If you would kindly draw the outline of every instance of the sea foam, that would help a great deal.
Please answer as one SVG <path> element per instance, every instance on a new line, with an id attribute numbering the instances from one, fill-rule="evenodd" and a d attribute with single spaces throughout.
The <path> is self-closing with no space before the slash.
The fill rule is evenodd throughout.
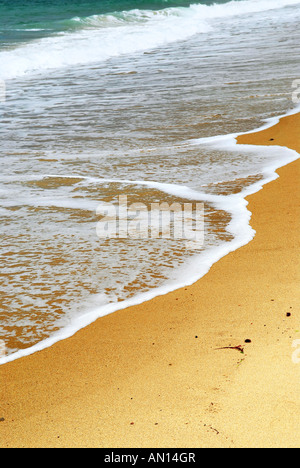
<path id="1" fill-rule="evenodd" d="M 102 300 L 102 305 L 94 307 L 82 315 L 75 317 L 68 326 L 63 328 L 48 338 L 31 347 L 16 352 L 0 359 L 0 365 L 4 364 L 47 348 L 62 340 L 70 337 L 78 331 L 92 323 L 101 317 L 132 306 L 140 304 L 183 287 L 191 285 L 208 273 L 212 265 L 231 252 L 249 243 L 255 237 L 255 232 L 250 224 L 251 218 L 251 212 L 247 209 L 248 204 L 246 197 L 260 191 L 264 185 L 278 178 L 276 170 L 298 159 L 300 155 L 295 151 L 281 146 L 260 146 L 238 145 L 238 151 L 263 153 L 267 156 L 266 161 L 270 156 L 270 163 L 265 165 L 262 171 L 264 179 L 244 189 L 240 193 L 227 196 L 210 195 L 192 190 L 188 187 L 184 187 L 174 184 L 165 184 L 153 181 L 125 181 L 121 179 L 123 183 L 139 184 L 160 190 L 165 193 L 195 200 L 207 201 L 231 214 L 232 219 L 227 229 L 233 236 L 233 240 L 220 246 L 208 248 L 199 256 L 195 256 L 184 266 L 177 271 L 177 278 L 167 282 L 162 286 L 118 303 L 106 303 Z M 237 151 L 237 138 L 240 134 L 218 136 L 207 139 L 199 139 L 190 141 L 190 145 L 210 145 L 225 150 Z M 279 122 L 280 118 L 300 112 L 300 105 L 286 114 L 282 116 L 266 120 L 265 124 L 260 128 L 251 132 L 263 130 L 272 126 Z M 94 179 L 100 183 L 107 182 L 107 179 Z M 115 182 L 115 179 L 108 179 Z"/>
<path id="2" fill-rule="evenodd" d="M 104 15 L 95 15 L 85 18 L 74 17 L 70 21 L 80 26 L 74 30 L 62 32 L 55 35 L 40 39 L 0 52 L 0 79 L 7 80 L 37 73 L 47 73 L 54 69 L 76 66 L 86 66 L 100 63 L 111 58 L 127 54 L 133 54 L 157 48 L 167 44 L 185 40 L 196 34 L 206 34 L 218 27 L 215 21 L 221 21 L 229 18 L 249 15 L 300 4 L 299 0 L 243 0 L 208 6 L 199 4 L 188 7 L 168 8 L 156 11 L 146 10 L 134 10 Z"/>

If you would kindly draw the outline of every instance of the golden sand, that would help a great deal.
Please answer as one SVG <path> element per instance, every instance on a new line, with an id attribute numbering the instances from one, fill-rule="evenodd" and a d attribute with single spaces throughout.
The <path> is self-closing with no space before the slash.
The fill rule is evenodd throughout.
<path id="1" fill-rule="evenodd" d="M 0 409 L 0 447 L 152 447 L 156 448 L 233 447 L 298 447 L 300 443 L 300 365 L 292 362 L 293 342 L 300 339 L 299 282 L 299 234 L 300 228 L 299 205 L 299 160 L 279 170 L 280 178 L 249 198 L 249 208 L 253 215 L 251 224 L 258 234 L 251 243 L 220 260 L 205 277 L 192 286 L 155 299 L 149 302 L 102 318 L 72 337 L 38 353 L 0 367 L 1 396 Z M 300 151 L 300 114 L 280 120 L 280 124 L 268 130 L 239 138 L 239 143 L 284 145 Z M 244 353 L 232 348 L 244 347 Z"/>

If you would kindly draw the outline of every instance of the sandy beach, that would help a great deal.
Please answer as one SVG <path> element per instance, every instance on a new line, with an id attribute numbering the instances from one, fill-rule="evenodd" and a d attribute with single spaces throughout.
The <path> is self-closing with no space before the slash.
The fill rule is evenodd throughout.
<path id="1" fill-rule="evenodd" d="M 0 409 L 0 447 L 153 447 L 158 448 L 231 447 L 299 447 L 300 437 L 300 365 L 292 361 L 293 343 L 300 339 L 299 284 L 300 178 L 299 160 L 277 171 L 280 177 L 249 198 L 249 210 L 253 213 L 251 224 L 257 233 L 253 242 L 221 259 L 205 277 L 192 286 L 155 299 L 149 302 L 102 318 L 70 338 L 42 351 L 0 367 L 1 396 Z M 240 137 L 238 143 L 287 146 L 300 152 L 300 113 L 283 119 L 274 128 Z"/>

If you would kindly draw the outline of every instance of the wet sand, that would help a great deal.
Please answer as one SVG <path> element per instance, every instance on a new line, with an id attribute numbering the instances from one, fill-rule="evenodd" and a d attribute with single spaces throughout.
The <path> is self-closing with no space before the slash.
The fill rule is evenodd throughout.
<path id="1" fill-rule="evenodd" d="M 299 282 L 300 278 L 299 249 L 300 215 L 299 210 L 299 160 L 277 171 L 281 178 L 265 186 L 263 190 L 249 198 L 249 210 L 253 213 L 251 225 L 258 232 L 251 243 L 220 260 L 205 277 L 195 284 L 143 304 L 102 318 L 70 338 L 40 352 L 0 367 L 1 396 L 0 409 L 0 447 L 179 447 L 300 447 L 300 365 L 293 362 L 293 342 L 300 339 Z M 287 146 L 300 152 L 300 114 L 283 119 L 272 129 L 238 138 L 240 143 Z"/>

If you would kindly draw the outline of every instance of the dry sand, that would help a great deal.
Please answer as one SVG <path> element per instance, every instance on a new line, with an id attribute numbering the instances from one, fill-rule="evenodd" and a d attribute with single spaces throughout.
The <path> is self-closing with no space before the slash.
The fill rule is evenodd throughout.
<path id="1" fill-rule="evenodd" d="M 300 447 L 300 364 L 292 363 L 293 341 L 300 339 L 299 282 L 299 234 L 300 228 L 299 205 L 299 161 L 279 170 L 280 178 L 249 198 L 249 208 L 253 215 L 251 224 L 258 233 L 251 243 L 219 261 L 204 278 L 192 286 L 100 319 L 74 336 L 38 353 L 0 367 L 1 396 L 0 409 L 0 447 L 153 447 L 157 448 L 232 447 Z M 266 131 L 241 137 L 239 143 L 285 145 L 300 152 L 300 114 L 284 119 L 276 126 Z M 246 348 L 244 354 L 235 349 L 216 349 L 240 345 Z"/>

